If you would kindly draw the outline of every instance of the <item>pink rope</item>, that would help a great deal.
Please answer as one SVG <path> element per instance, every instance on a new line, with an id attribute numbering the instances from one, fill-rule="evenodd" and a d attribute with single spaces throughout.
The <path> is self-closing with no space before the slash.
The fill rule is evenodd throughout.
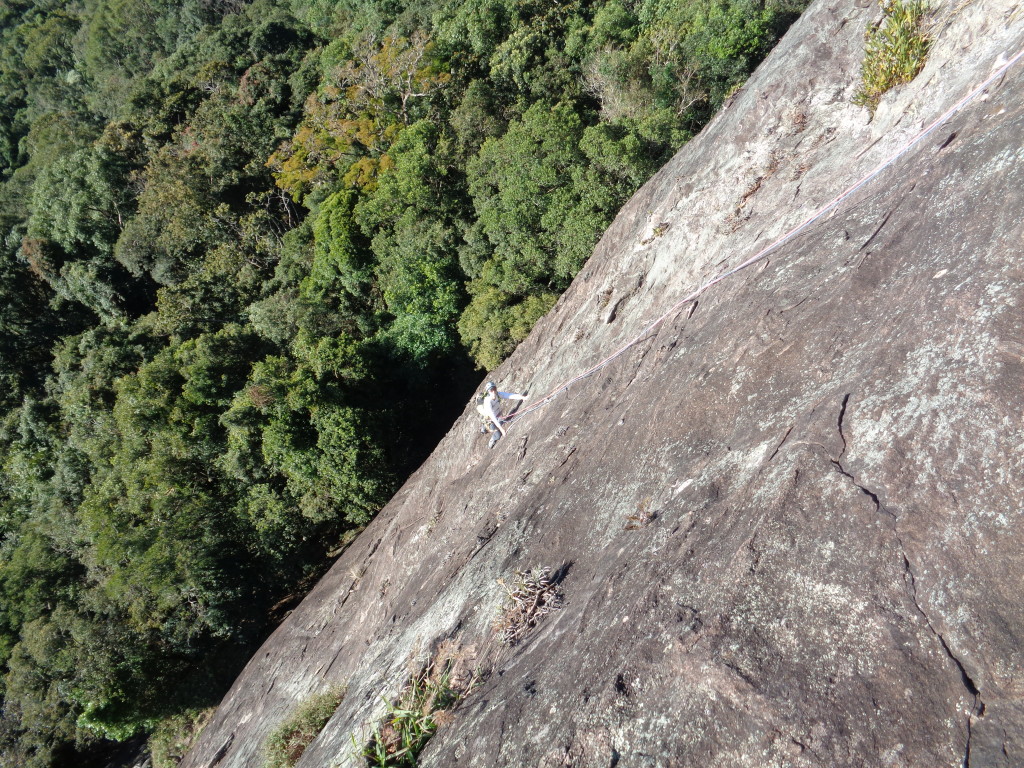
<path id="1" fill-rule="evenodd" d="M 644 328 L 642 332 L 598 363 L 554 388 L 541 398 L 509 419 L 509 428 L 524 417 L 549 403 L 559 394 L 581 380 L 604 368 L 621 355 L 647 338 L 649 334 L 682 308 L 686 304 L 695 300 L 711 287 L 760 261 L 834 209 L 861 188 L 870 182 L 963 108 L 1008 71 L 1019 60 L 1024 56 L 1023 48 L 993 74 L 888 157 L 873 170 L 852 185 L 827 204 L 742 263 L 718 275 L 675 303 L 664 313 Z"/>

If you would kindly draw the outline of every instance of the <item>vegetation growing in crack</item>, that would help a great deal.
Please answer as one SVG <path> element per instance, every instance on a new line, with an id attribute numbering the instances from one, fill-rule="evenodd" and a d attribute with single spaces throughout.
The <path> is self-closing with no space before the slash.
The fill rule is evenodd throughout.
<path id="1" fill-rule="evenodd" d="M 290 717 L 274 730 L 268 738 L 264 748 L 264 759 L 263 768 L 292 768 L 308 746 L 323 729 L 340 704 L 345 692 L 344 688 L 335 688 L 311 697 L 302 703 Z"/>
<path id="2" fill-rule="evenodd" d="M 373 728 L 370 738 L 358 751 L 358 757 L 370 768 L 414 768 L 417 764 L 417 758 L 437 729 L 452 719 L 451 709 L 473 688 L 477 680 L 477 672 L 468 665 L 473 656 L 472 649 L 461 649 L 454 642 L 446 641 L 438 649 L 434 656 L 422 669 L 413 672 L 395 701 L 387 703 L 387 713 L 384 719 Z"/>
<path id="3" fill-rule="evenodd" d="M 879 23 L 870 27 L 865 34 L 865 55 L 861 68 L 861 85 L 853 99 L 853 103 L 867 107 L 873 116 L 883 94 L 895 86 L 912 81 L 924 66 L 931 43 L 926 23 L 926 0 L 880 0 L 883 14 Z"/>
<path id="4" fill-rule="evenodd" d="M 153 768 L 176 768 L 187 753 L 198 740 L 206 726 L 212 718 L 216 708 L 211 707 L 199 710 L 187 710 L 162 720 L 155 729 L 149 740 L 150 754 Z"/>

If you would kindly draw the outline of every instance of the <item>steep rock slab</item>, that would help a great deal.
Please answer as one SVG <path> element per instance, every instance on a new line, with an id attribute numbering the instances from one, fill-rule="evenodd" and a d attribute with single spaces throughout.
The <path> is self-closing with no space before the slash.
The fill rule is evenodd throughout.
<path id="1" fill-rule="evenodd" d="M 431 741 L 421 759 L 427 766 L 1012 766 L 1024 764 L 1021 692 L 1024 434 L 1024 261 L 1024 73 L 1016 68 L 842 207 L 760 263 L 709 290 L 609 365 L 521 422 L 490 452 L 468 419 L 457 424 L 431 457 L 248 665 L 184 766 L 255 766 L 266 735 L 309 693 L 340 682 L 348 692 L 331 722 L 301 758 L 299 766 L 345 765 L 409 673 L 445 637 L 473 652 L 489 673 Z M 869 171 L 1024 45 L 1022 11 L 1013 2 L 940 7 L 930 63 L 913 83 L 887 95 L 873 121 L 852 105 L 866 24 L 878 15 L 875 6 L 816 2 L 725 111 L 626 206 L 573 286 L 495 378 L 504 385 L 544 393 L 605 357 L 702 282 L 759 250 Z M 513 649 L 500 646 L 492 622 L 503 593 L 496 580 L 535 565 L 557 569 L 565 602 Z"/>

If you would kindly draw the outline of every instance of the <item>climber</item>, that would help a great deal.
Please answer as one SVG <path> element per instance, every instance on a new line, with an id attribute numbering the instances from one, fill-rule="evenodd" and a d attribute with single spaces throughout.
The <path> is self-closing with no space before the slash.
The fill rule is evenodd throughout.
<path id="1" fill-rule="evenodd" d="M 480 431 L 493 433 L 488 447 L 493 448 L 497 441 L 506 434 L 500 410 L 499 399 L 518 400 L 522 401 L 526 400 L 526 395 L 515 393 L 499 391 L 494 382 L 488 382 L 484 394 L 478 398 L 477 411 L 484 417 L 485 423 Z"/>

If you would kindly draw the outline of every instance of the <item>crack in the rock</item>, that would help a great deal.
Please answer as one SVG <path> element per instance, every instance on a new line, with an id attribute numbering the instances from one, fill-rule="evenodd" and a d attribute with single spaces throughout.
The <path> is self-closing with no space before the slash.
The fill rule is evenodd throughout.
<path id="1" fill-rule="evenodd" d="M 529 435 L 525 435 L 522 440 L 520 450 L 518 456 L 517 463 L 523 460 L 526 454 L 527 446 L 529 438 Z"/>
<path id="2" fill-rule="evenodd" d="M 892 520 L 892 529 L 904 566 L 905 578 L 914 607 L 924 621 L 927 628 L 936 638 L 945 653 L 960 673 L 962 685 L 972 698 L 972 705 L 966 719 L 966 742 L 962 768 L 970 768 L 970 759 L 973 719 L 984 715 L 985 709 L 978 687 L 959 658 L 955 655 L 944 637 L 935 627 L 930 618 L 919 602 L 915 576 L 897 525 L 898 519 L 894 512 L 881 504 L 878 495 L 862 484 L 844 466 L 840 460 L 846 452 L 848 444 L 844 431 L 844 422 L 851 394 L 847 392 L 842 401 L 837 421 L 838 430 L 843 446 L 838 458 L 831 459 L 832 465 L 862 493 L 869 497 L 875 506 L 876 512 L 885 512 Z"/>
<path id="3" fill-rule="evenodd" d="M 984 703 L 980 701 L 980 691 L 961 661 L 954 653 L 941 633 L 936 630 L 929 617 L 919 603 L 915 577 L 909 560 L 903 550 L 902 555 L 905 571 L 909 579 L 910 593 L 915 607 L 926 623 L 928 628 L 938 640 L 943 650 L 959 671 L 964 688 L 969 692 L 974 699 L 971 715 L 983 715 L 985 710 Z M 896 537 L 902 551 L 903 546 L 902 542 L 897 533 Z M 968 736 L 970 736 L 970 717 L 968 723 Z M 968 740 L 968 750 L 970 745 Z"/>
<path id="4" fill-rule="evenodd" d="M 860 247 L 857 251 L 862 251 L 868 247 L 874 240 L 883 228 L 884 228 L 895 209 L 895 208 L 887 212 L 878 226 L 867 240 Z"/>
<path id="5" fill-rule="evenodd" d="M 851 393 L 846 393 L 842 400 L 837 420 L 837 429 L 843 445 L 838 457 L 831 459 L 832 465 L 860 491 L 871 499 L 877 511 L 885 511 L 895 522 L 895 515 L 889 510 L 881 505 L 879 498 L 876 494 L 857 481 L 856 477 L 845 468 L 841 460 L 847 451 L 848 443 L 844 430 L 844 424 Z M 897 532 L 897 541 L 900 538 Z M 902 542 L 900 542 L 902 551 Z"/>
<path id="6" fill-rule="evenodd" d="M 782 439 L 771 455 L 767 458 L 766 464 L 772 461 L 778 454 L 782 447 L 788 439 L 794 428 L 791 425 L 782 438 Z"/>
<path id="7" fill-rule="evenodd" d="M 970 712 L 967 718 L 966 727 L 967 735 L 965 749 L 964 759 L 962 764 L 962 768 L 970 768 L 971 743 L 972 735 L 972 716 Z"/>
<path id="8" fill-rule="evenodd" d="M 636 379 L 647 356 L 654 345 L 650 343 L 642 352 L 638 361 L 637 362 L 632 375 L 624 388 L 629 388 Z M 653 340 L 657 338 L 657 336 L 651 336 L 648 340 Z"/>
<path id="9" fill-rule="evenodd" d="M 858 482 L 854 475 L 847 471 L 839 460 L 831 458 L 831 462 L 842 475 L 851 481 L 852 484 L 862 493 L 868 496 L 874 504 L 877 511 L 884 511 L 895 520 L 895 515 L 889 510 L 881 505 L 878 496 L 873 492 Z"/>
<path id="10" fill-rule="evenodd" d="M 838 419 L 838 432 L 843 444 L 843 448 L 839 456 L 840 460 L 845 453 L 848 446 L 843 427 L 848 404 L 852 393 L 846 393 L 841 403 Z"/>

